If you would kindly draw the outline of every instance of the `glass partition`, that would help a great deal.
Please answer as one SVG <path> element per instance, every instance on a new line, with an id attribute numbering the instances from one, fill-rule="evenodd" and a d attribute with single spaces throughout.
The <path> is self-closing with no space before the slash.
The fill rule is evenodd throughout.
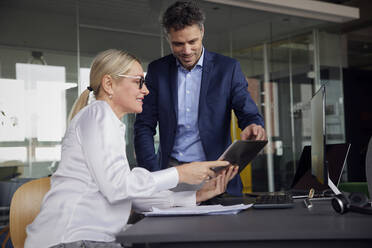
<path id="1" fill-rule="evenodd" d="M 115 49 L 124 50 L 138 57 L 142 63 L 143 69 L 146 73 L 147 66 L 149 62 L 161 57 L 163 43 L 162 38 L 162 31 L 158 20 L 161 4 L 157 5 L 146 2 L 130 3 L 110 0 L 108 1 L 96 2 L 93 9 L 90 1 L 80 1 L 78 6 L 80 58 L 80 66 L 84 69 L 84 73 L 80 74 L 82 89 L 85 89 L 89 82 L 89 77 L 83 75 L 89 75 L 89 67 L 95 55 L 102 51 L 109 49 Z M 128 161 L 131 166 L 136 166 L 135 154 L 133 141 L 134 135 L 133 125 L 135 120 L 135 114 L 126 114 L 122 120 L 127 126 L 126 141 L 127 147 L 126 149 Z M 95 17 L 101 12 L 112 13 L 109 15 L 101 15 L 100 19 Z M 158 137 L 155 138 L 156 142 L 158 142 Z"/>
<path id="2" fill-rule="evenodd" d="M 76 60 L 76 48 L 75 7 L 71 2 L 63 3 L 56 2 L 51 6 L 46 6 L 40 1 L 31 2 L 25 1 L 1 1 L 0 13 L 1 19 L 6 20 L 0 23 L 0 84 L 0 167 L 17 168 L 12 173 L 0 174 L 0 180 L 7 180 L 18 176 L 36 178 L 52 174 L 58 164 L 61 155 L 61 140 L 64 134 L 66 126 L 66 117 L 69 111 L 68 98 L 70 90 L 77 87 Z"/>
<path id="3" fill-rule="evenodd" d="M 61 141 L 67 125 L 67 116 L 77 96 L 89 83 L 89 70 L 92 60 L 97 53 L 110 48 L 123 49 L 136 55 L 143 63 L 144 72 L 151 61 L 171 53 L 159 22 L 160 15 L 174 0 L 150 1 L 102 1 L 82 0 L 54 1 L 47 4 L 41 0 L 29 2 L 25 0 L 15 1 L 6 0 L 0 3 L 0 16 L 7 22 L 0 22 L 0 68 L 0 166 L 16 166 L 21 177 L 39 177 L 51 174 L 57 168 L 60 157 Z M 320 84 L 328 84 L 327 123 L 329 142 L 339 142 L 345 140 L 344 129 L 343 100 L 341 67 L 342 55 L 339 51 L 343 49 L 339 34 L 324 31 L 328 23 L 302 18 L 202 1 L 198 1 L 206 15 L 204 47 L 210 51 L 220 53 L 238 60 L 249 84 L 249 91 L 266 120 L 266 129 L 270 135 L 270 142 L 267 149 L 254 160 L 248 173 L 241 176 L 247 176 L 250 190 L 261 191 L 289 189 L 303 146 L 310 143 L 309 100 Z M 133 143 L 133 129 L 134 115 L 127 115 L 123 120 L 127 125 L 127 152 L 130 165 L 136 165 Z M 233 139 L 239 138 L 239 131 L 234 126 Z M 9 178 L 14 175 L 0 175 L 0 178 Z"/>

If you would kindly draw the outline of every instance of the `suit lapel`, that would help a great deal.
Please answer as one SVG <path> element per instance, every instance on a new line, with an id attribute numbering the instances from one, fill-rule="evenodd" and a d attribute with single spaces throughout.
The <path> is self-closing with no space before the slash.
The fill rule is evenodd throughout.
<path id="1" fill-rule="evenodd" d="M 169 83 L 173 102 L 174 111 L 176 118 L 177 121 L 178 117 L 178 72 L 176 60 L 174 56 L 171 56 L 170 71 L 170 79 Z"/>
<path id="2" fill-rule="evenodd" d="M 205 51 L 204 56 L 203 67 L 201 83 L 200 95 L 199 100 L 199 117 L 207 113 L 203 113 L 205 107 L 207 103 L 207 94 L 209 86 L 210 85 L 213 68 L 213 55 L 206 50 Z"/>

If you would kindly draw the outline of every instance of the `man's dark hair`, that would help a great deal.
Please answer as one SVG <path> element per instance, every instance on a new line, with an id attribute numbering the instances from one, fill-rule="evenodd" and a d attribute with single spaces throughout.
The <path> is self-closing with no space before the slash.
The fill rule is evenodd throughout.
<path id="1" fill-rule="evenodd" d="M 195 1 L 176 1 L 173 5 L 169 6 L 163 15 L 162 20 L 162 24 L 166 32 L 169 33 L 170 29 L 172 28 L 176 31 L 183 29 L 187 26 L 190 26 L 195 24 L 199 25 L 200 29 L 202 29 L 205 19 L 205 15 L 201 9 L 197 5 Z"/>

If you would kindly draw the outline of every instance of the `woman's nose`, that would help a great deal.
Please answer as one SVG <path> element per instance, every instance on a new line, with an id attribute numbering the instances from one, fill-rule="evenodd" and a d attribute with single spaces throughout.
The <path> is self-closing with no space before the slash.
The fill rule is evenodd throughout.
<path id="1" fill-rule="evenodd" d="M 141 90 L 141 91 L 144 95 L 148 95 L 149 93 L 149 91 L 146 85 L 147 84 L 143 84 L 143 86 Z"/>

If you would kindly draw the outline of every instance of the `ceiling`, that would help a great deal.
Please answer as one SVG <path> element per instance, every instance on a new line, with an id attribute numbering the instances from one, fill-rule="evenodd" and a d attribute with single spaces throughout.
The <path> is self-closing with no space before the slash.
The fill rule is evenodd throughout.
<path id="1" fill-rule="evenodd" d="M 98 51 L 112 47 L 124 48 L 136 54 L 143 60 L 148 61 L 170 52 L 164 39 L 160 39 L 162 34 L 158 16 L 175 0 L 78 0 L 35 0 L 31 1 L 23 0 L 1 0 L 0 5 L 0 30 L 6 30 L 0 37 L 0 46 L 17 47 L 25 47 L 70 53 L 76 53 L 77 47 L 77 35 L 79 35 L 81 55 L 92 56 Z M 297 33 L 303 33 L 310 30 L 314 27 L 327 27 L 331 30 L 339 32 L 340 25 L 333 25 L 326 22 L 229 6 L 202 1 L 197 2 L 206 13 L 207 19 L 205 24 L 206 28 L 205 44 L 209 50 L 228 54 L 231 50 L 238 51 L 261 43 L 281 39 Z M 358 7 L 362 6 L 361 11 L 361 20 L 343 24 L 341 30 L 348 38 L 349 65 L 368 69 L 371 65 L 372 36 L 371 25 L 365 25 L 371 21 L 370 6 L 372 1 L 352 0 L 326 0 L 332 3 Z M 79 33 L 76 32 L 76 13 L 79 13 Z M 39 39 L 47 34 L 49 39 Z"/>
<path id="2" fill-rule="evenodd" d="M 4 36 L 0 37 L 0 45 L 12 45 L 20 46 L 27 44 L 30 48 L 43 44 L 35 39 L 34 45 L 30 40 L 43 35 L 47 32 L 52 33 L 51 42 L 40 48 L 54 49 L 66 51 L 74 51 L 75 42 L 52 40 L 62 31 L 67 35 L 77 35 L 72 31 L 76 26 L 76 13 L 79 13 L 81 48 L 81 53 L 95 54 L 102 44 L 106 44 L 116 47 L 115 40 L 125 43 L 126 47 L 134 50 L 139 47 L 144 48 L 141 57 L 159 57 L 161 28 L 159 22 L 160 15 L 174 0 L 108 0 L 104 1 L 98 0 L 66 0 L 62 1 L 54 0 L 1 0 L 0 5 L 0 22 L 3 16 L 4 23 L 8 22 L 8 26 L 2 28 L 5 29 L 17 30 L 17 35 L 27 34 L 24 38 L 8 35 L 8 39 Z M 231 39 L 233 42 L 234 50 L 243 48 L 279 37 L 284 37 L 289 34 L 301 32 L 324 22 L 248 9 L 234 7 L 202 1 L 198 1 L 200 6 L 206 13 L 207 19 L 205 24 L 206 28 L 206 43 L 209 49 L 220 52 L 229 51 Z M 151 49 L 147 49 L 149 42 L 156 43 Z M 164 44 L 164 53 L 169 52 L 166 44 Z M 89 39 L 95 37 L 94 46 Z M 38 35 L 42 28 L 46 30 Z M 58 45 L 53 48 L 51 44 Z M 10 22 L 15 22 L 12 27 Z M 79 11 L 75 10 L 78 5 Z M 54 28 L 47 27 L 48 24 Z"/>
<path id="3" fill-rule="evenodd" d="M 367 70 L 372 70 L 372 1 L 368 0 L 321 0 L 323 1 L 337 4 L 341 4 L 346 6 L 357 7 L 360 9 L 360 18 L 356 20 L 345 23 L 338 27 L 341 33 L 345 35 L 347 41 L 348 63 L 349 67 Z M 335 29 L 336 27 L 332 28 Z"/>

